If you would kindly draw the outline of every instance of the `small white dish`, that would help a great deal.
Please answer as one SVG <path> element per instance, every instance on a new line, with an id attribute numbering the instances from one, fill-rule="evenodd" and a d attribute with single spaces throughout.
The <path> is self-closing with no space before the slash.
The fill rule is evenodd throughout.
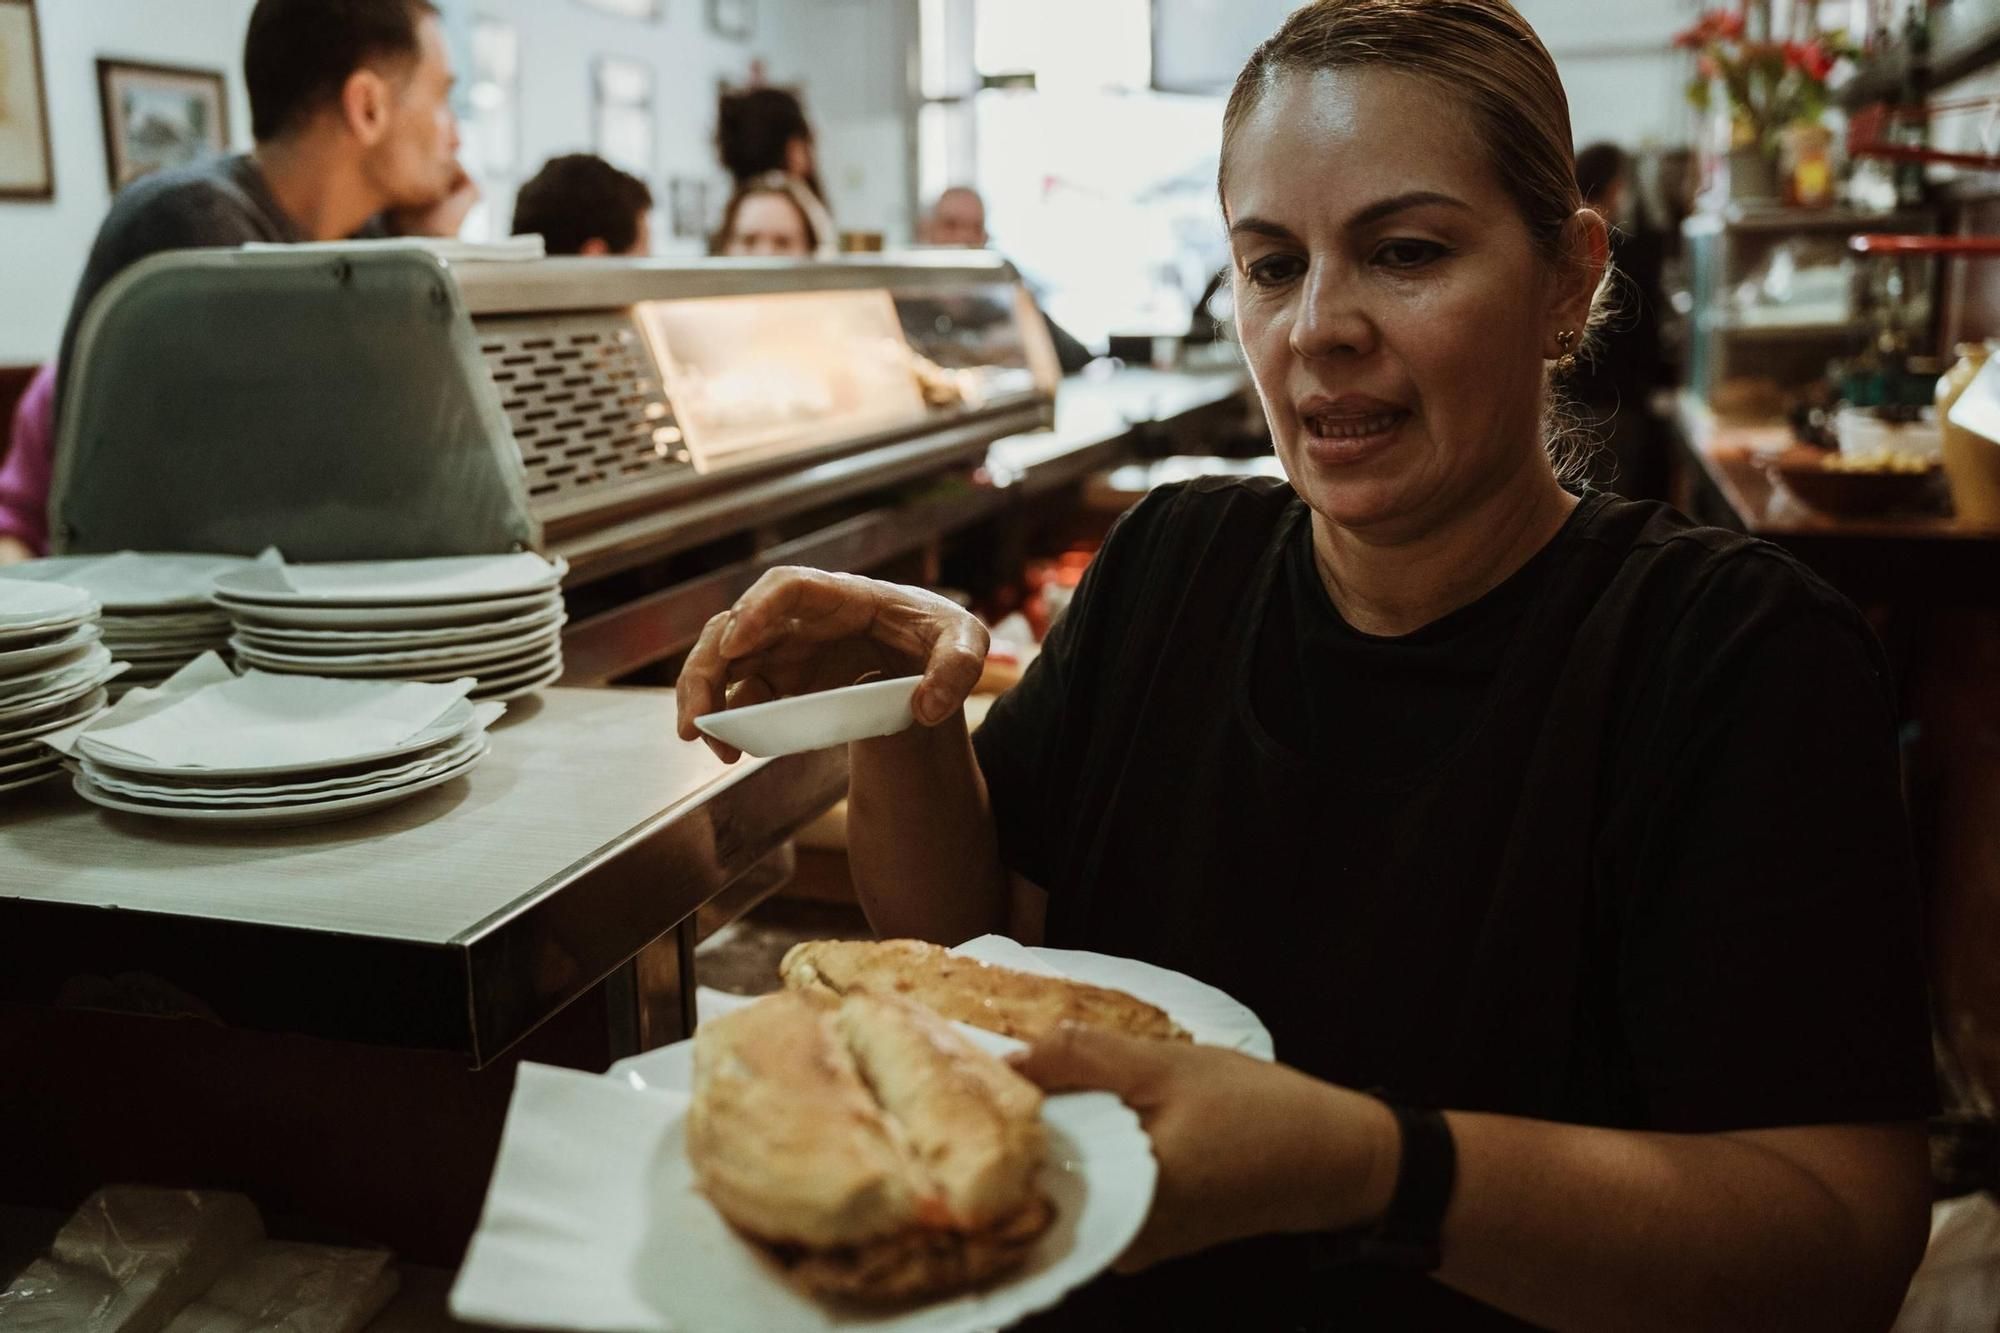
<path id="1" fill-rule="evenodd" d="M 714 712 L 695 718 L 695 725 L 710 736 L 755 757 L 765 758 L 816 750 L 855 741 L 899 733 L 914 723 L 912 701 L 920 676 L 887 679 Z"/>

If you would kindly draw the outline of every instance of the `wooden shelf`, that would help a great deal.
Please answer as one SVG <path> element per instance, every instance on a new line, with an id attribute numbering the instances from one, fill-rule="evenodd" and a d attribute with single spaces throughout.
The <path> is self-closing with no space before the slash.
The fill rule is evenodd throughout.
<path id="1" fill-rule="evenodd" d="M 1938 13 L 1939 31 L 1934 34 L 1923 93 L 1953 83 L 2000 60 L 2000 5 L 1987 5 L 1981 15 L 1953 20 L 1952 11 L 1969 7 L 1962 2 Z M 1839 104 L 1849 110 L 1899 97 L 1907 55 L 1900 42 L 1883 50 L 1868 67 L 1834 94 Z"/>

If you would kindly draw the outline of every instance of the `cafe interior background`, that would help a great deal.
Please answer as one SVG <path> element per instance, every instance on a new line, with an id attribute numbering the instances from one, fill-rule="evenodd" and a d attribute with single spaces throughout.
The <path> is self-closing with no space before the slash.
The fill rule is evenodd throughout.
<path id="1" fill-rule="evenodd" d="M 1214 185 L 1222 99 L 1244 56 L 1285 14 L 1280 0 L 444 0 L 466 167 L 481 191 L 459 239 L 504 243 L 516 188 L 554 154 L 594 151 L 649 186 L 654 261 L 449 262 L 448 303 L 465 338 L 391 344 L 343 393 L 313 399 L 334 436 L 364 439 L 432 374 L 478 441 L 449 441 L 494 477 L 494 511 L 456 526 L 467 543 L 515 531 L 564 567 L 521 593 L 543 656 L 481 693 L 510 707 L 469 797 L 441 784 L 387 814 L 291 830 L 265 810 L 238 841 L 98 821 L 62 780 L 9 791 L 6 680 L 0 675 L 0 1015 L 0 1283 L 42 1252 L 80 1198 L 123 1181 L 226 1182 L 264 1204 L 273 1232 L 364 1239 L 396 1253 L 401 1287 L 375 1328 L 447 1327 L 442 1294 L 478 1216 L 515 1066 L 525 1059 L 596 1069 L 685 1036 L 703 988 L 757 990 L 791 940 L 862 929 L 844 873 L 841 760 L 823 751 L 725 771 L 704 753 L 659 759 L 674 671 L 702 622 L 776 563 L 819 564 L 943 588 L 996 627 L 986 698 L 1016 679 L 1116 515 L 1164 480 L 1276 470 L 1229 328 Z M 1934 1000 L 1951 1107 L 1933 1138 L 1946 1200 L 1907 1328 L 1991 1327 L 2000 1242 L 1993 1098 L 2000 1076 L 2000 628 L 2000 380 L 1982 373 L 2000 292 L 2000 0 L 1516 0 L 1550 47 L 1568 91 L 1577 145 L 1615 144 L 1625 155 L 1615 221 L 1656 256 L 1640 305 L 1649 360 L 1592 423 L 1648 459 L 1623 481 L 1789 548 L 1867 610 L 1899 675 L 1909 792 L 1930 896 Z M 252 0 L 0 0 L 0 417 L 55 351 L 91 239 L 121 177 L 251 143 L 239 54 Z M 332 302 L 309 260 L 230 269 L 251 318 L 161 340 L 173 317 L 136 300 L 90 346 L 90 373 L 140 403 L 112 426 L 172 401 L 163 430 L 240 461 L 310 416 L 265 393 L 218 427 L 183 402 L 276 332 L 270 301 Z M 748 268 L 706 258 L 731 185 L 714 149 L 718 95 L 765 84 L 800 95 L 843 258 Z M 926 396 L 742 426 L 715 404 L 736 357 L 809 378 L 844 357 L 864 382 L 873 315 L 853 289 L 888 292 L 910 350 L 933 369 Z M 279 512 L 266 535 L 191 545 L 244 496 L 282 507 L 283 493 L 227 475 L 221 497 L 172 488 L 174 520 L 135 512 L 137 450 L 96 460 L 103 498 L 68 496 L 73 549 L 257 550 L 299 530 Z M 283 601 L 246 584 L 230 621 L 194 602 L 101 597 L 105 640 L 209 643 Z M 406 488 L 369 549 L 323 549 L 320 560 L 417 555 L 425 484 L 390 447 L 358 446 L 373 474 Z M 522 386 L 653 339 L 672 353 L 598 368 L 623 384 L 590 421 Z M 983 195 L 991 252 L 918 248 L 932 202 L 954 185 Z M 679 311 L 717 295 L 750 303 L 712 344 Z M 824 346 L 784 345 L 769 311 L 812 302 Z M 1090 363 L 1062 374 L 1033 305 L 1085 345 Z M 277 618 L 262 647 L 276 670 L 311 633 Z M 131 1012 L 206 1016 L 171 1035 Z M 1761 59 L 1772 63 L 1747 103 L 1732 80 Z M 331 358 L 343 345 L 300 335 L 285 346 Z M 360 1156 L 298 1151 L 299 1143 L 370 1145 Z M 410 875 L 432 892 L 414 920 L 404 901 Z M 382 300 L 413 277 L 383 260 Z M 1966 1322 L 1922 1322 L 1957 1301 Z"/>

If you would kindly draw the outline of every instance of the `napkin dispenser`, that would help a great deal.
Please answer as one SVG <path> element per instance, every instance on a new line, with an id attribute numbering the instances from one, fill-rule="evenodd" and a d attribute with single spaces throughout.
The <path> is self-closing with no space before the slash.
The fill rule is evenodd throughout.
<path id="1" fill-rule="evenodd" d="M 386 247 L 371 251 L 181 251 L 151 257 L 120 275 L 94 302 L 80 330 L 60 418 L 50 509 L 55 551 L 184 550 L 252 554 L 275 545 L 296 561 L 383 559 L 494 553 L 539 545 L 541 532 L 529 506 L 521 458 L 504 412 L 489 385 L 474 330 L 447 264 L 419 250 Z"/>

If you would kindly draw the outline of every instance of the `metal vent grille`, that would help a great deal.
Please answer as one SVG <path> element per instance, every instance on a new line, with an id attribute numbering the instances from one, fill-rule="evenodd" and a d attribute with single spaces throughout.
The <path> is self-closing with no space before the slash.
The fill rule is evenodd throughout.
<path id="1" fill-rule="evenodd" d="M 523 456 L 531 504 L 537 509 L 584 507 L 612 492 L 692 471 L 687 451 L 643 340 L 626 311 L 604 311 L 570 315 L 481 320 L 478 327 L 482 355 Z"/>

